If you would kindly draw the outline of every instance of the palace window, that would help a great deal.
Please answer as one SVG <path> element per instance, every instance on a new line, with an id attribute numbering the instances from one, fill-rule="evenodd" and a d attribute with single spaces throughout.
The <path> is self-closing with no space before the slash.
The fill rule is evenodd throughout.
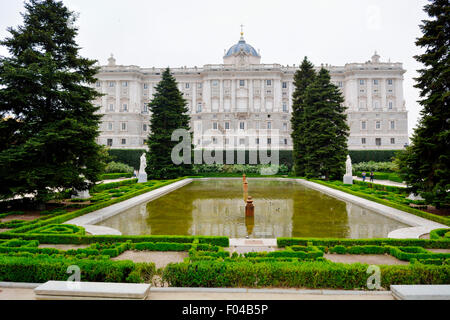
<path id="1" fill-rule="evenodd" d="M 395 144 L 395 138 L 391 138 L 391 144 Z"/>
<path id="2" fill-rule="evenodd" d="M 185 88 L 188 89 L 190 88 L 190 84 L 189 83 L 185 83 Z"/>
<path id="3" fill-rule="evenodd" d="M 287 89 L 287 82 L 283 82 L 282 84 L 282 88 L 285 89 Z"/>
<path id="4" fill-rule="evenodd" d="M 121 143 L 122 145 L 126 145 L 126 139 L 121 139 Z"/>
<path id="5" fill-rule="evenodd" d="M 360 85 L 365 85 L 365 80 L 361 79 L 360 81 Z"/>
<path id="6" fill-rule="evenodd" d="M 393 130 L 395 130 L 395 121 L 390 121 L 390 128 Z"/>
<path id="7" fill-rule="evenodd" d="M 286 102 L 284 102 L 283 105 L 283 112 L 288 113 L 288 107 Z"/>
<path id="8" fill-rule="evenodd" d="M 271 122 L 267 122 L 267 129 L 269 130 L 273 129 L 272 128 Z"/>
<path id="9" fill-rule="evenodd" d="M 342 88 L 343 86 L 343 82 L 341 81 L 338 82 L 338 87 Z"/>
<path id="10" fill-rule="evenodd" d="M 148 112 L 148 105 L 146 104 L 144 104 L 143 108 L 143 112 L 146 113 Z"/>
<path id="11" fill-rule="evenodd" d="M 284 139 L 284 144 L 287 145 L 288 145 L 288 139 Z"/>
<path id="12" fill-rule="evenodd" d="M 287 123 L 283 123 L 283 131 L 288 131 L 288 127 Z"/>
<path id="13" fill-rule="evenodd" d="M 381 121 L 376 121 L 376 129 L 379 130 L 381 129 Z"/>
<path id="14" fill-rule="evenodd" d="M 111 131 L 113 130 L 113 124 L 114 123 L 110 122 L 108 124 L 108 130 Z"/>
<path id="15" fill-rule="evenodd" d="M 376 138 L 376 146 L 381 146 L 382 142 L 381 144 L 381 138 Z"/>
<path id="16" fill-rule="evenodd" d="M 147 132 L 147 124 L 143 124 L 143 131 L 146 132 Z"/>
<path id="17" fill-rule="evenodd" d="M 366 121 L 362 121 L 361 124 L 361 128 L 362 130 L 366 130 L 367 128 L 367 122 Z"/>
<path id="18" fill-rule="evenodd" d="M 128 82 L 124 82 L 122 83 L 123 87 L 127 87 L 128 86 Z"/>
<path id="19" fill-rule="evenodd" d="M 393 108 L 393 102 L 391 101 L 389 101 L 388 106 L 389 110 L 392 110 Z"/>
<path id="20" fill-rule="evenodd" d="M 148 89 L 148 84 L 144 84 L 144 89 Z"/>
<path id="21" fill-rule="evenodd" d="M 128 111 L 128 109 L 127 104 L 123 104 L 123 111 L 126 111 L 124 112 Z"/>
<path id="22" fill-rule="evenodd" d="M 212 85 L 213 87 L 217 87 L 218 86 L 218 82 L 219 81 L 216 80 L 212 81 Z"/>
<path id="23" fill-rule="evenodd" d="M 202 111 L 202 103 L 198 103 L 197 108 L 197 113 L 201 113 Z"/>
<path id="24" fill-rule="evenodd" d="M 259 145 L 260 143 L 260 139 L 258 138 L 256 138 L 256 144 Z"/>
<path id="25" fill-rule="evenodd" d="M 110 104 L 109 107 L 109 111 L 114 111 L 114 104 Z"/>
<path id="26" fill-rule="evenodd" d="M 388 85 L 393 85 L 393 80 L 392 79 L 388 79 L 387 81 Z"/>
<path id="27" fill-rule="evenodd" d="M 272 144 L 272 139 L 270 138 L 267 139 L 267 144 L 270 145 Z"/>
<path id="28" fill-rule="evenodd" d="M 225 130 L 229 130 L 230 128 L 230 122 L 225 122 Z"/>
<path id="29" fill-rule="evenodd" d="M 272 86 L 272 80 L 266 80 L 266 85 L 268 86 Z"/>
<path id="30" fill-rule="evenodd" d="M 127 129 L 127 123 L 123 122 L 121 124 L 121 131 L 126 131 Z"/>
<path id="31" fill-rule="evenodd" d="M 362 138 L 361 141 L 361 142 L 364 146 L 366 143 L 366 138 Z"/>
<path id="32" fill-rule="evenodd" d="M 213 122 L 213 129 L 216 130 L 218 129 L 218 123 L 217 122 Z"/>
<path id="33" fill-rule="evenodd" d="M 114 87 L 115 85 L 115 83 L 113 82 L 109 82 L 109 87 Z"/>
<path id="34" fill-rule="evenodd" d="M 107 139 L 107 146 L 112 147 L 113 145 L 113 139 Z"/>
<path id="35" fill-rule="evenodd" d="M 240 122 L 240 128 L 241 130 L 245 130 L 245 122 Z"/>
<path id="36" fill-rule="evenodd" d="M 258 130 L 260 129 L 260 122 L 258 121 L 256 122 L 255 123 L 255 129 Z"/>
<path id="37" fill-rule="evenodd" d="M 245 80 L 240 80 L 240 87 L 244 87 L 245 85 Z"/>
<path id="38" fill-rule="evenodd" d="M 101 85 L 100 81 L 99 83 L 98 81 L 96 84 L 96 87 L 100 87 Z"/>
<path id="39" fill-rule="evenodd" d="M 374 85 L 378 85 L 379 84 L 379 80 L 378 79 L 374 79 L 373 82 Z"/>

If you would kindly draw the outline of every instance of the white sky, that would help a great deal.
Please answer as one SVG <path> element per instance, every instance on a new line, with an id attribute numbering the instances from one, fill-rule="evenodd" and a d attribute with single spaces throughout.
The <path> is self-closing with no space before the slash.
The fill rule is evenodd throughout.
<path id="1" fill-rule="evenodd" d="M 220 1 L 210 0 L 62 0 L 70 9 L 80 14 L 77 24 L 79 28 L 78 44 L 82 47 L 82 56 L 99 60 L 102 65 L 113 52 L 118 64 L 152 67 L 202 66 L 206 64 L 222 63 L 223 52 L 239 40 L 240 25 L 244 24 L 245 38 L 248 43 L 261 51 L 262 63 L 299 64 L 305 55 L 316 65 L 324 64 L 341 65 L 353 62 L 366 62 L 377 49 L 382 61 L 402 62 L 406 70 L 404 86 L 406 105 L 409 112 L 409 133 L 415 127 L 419 116 L 420 105 L 416 102 L 419 98 L 419 91 L 413 87 L 416 70 L 422 67 L 412 57 L 421 52 L 415 45 L 415 39 L 421 35 L 419 24 L 428 17 L 423 10 L 426 0 L 235 0 Z M 22 24 L 23 0 L 0 0 L 0 40 L 8 36 L 7 27 Z M 0 47 L 0 55 L 7 55 L 5 47 Z"/>

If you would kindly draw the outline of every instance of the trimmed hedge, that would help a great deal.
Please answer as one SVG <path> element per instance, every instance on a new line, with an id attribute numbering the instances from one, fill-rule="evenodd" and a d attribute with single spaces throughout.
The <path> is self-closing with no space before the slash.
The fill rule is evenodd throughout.
<path id="1" fill-rule="evenodd" d="M 199 261 L 191 263 L 168 264 L 163 273 L 163 280 L 173 287 L 234 287 L 257 288 L 265 287 L 312 288 L 357 289 L 367 289 L 367 280 L 369 276 L 366 272 L 369 265 L 361 264 L 332 264 L 325 262 L 304 262 L 300 263 L 278 262 L 263 262 L 259 263 L 243 262 L 235 262 Z M 387 289 L 393 284 L 450 284 L 450 266 L 442 266 L 415 264 L 406 266 L 380 266 L 381 272 L 381 286 Z"/>
<path id="2" fill-rule="evenodd" d="M 112 235 L 94 236 L 61 235 L 39 234 L 26 233 L 24 234 L 0 233 L 0 239 L 9 239 L 19 237 L 25 240 L 37 240 L 41 243 L 50 244 L 82 244 L 105 243 L 119 243 L 129 241 L 133 243 L 142 243 L 146 242 L 159 243 L 193 243 L 196 239 L 202 244 L 209 244 L 224 247 L 229 247 L 229 240 L 227 237 L 213 236 L 160 236 L 156 235 L 128 236 L 116 236 Z"/>
<path id="3" fill-rule="evenodd" d="M 150 242 L 144 242 L 140 243 L 136 243 L 132 245 L 132 249 L 134 250 L 141 251 L 188 251 L 192 248 L 193 244 L 189 243 L 176 243 L 156 242 L 158 243 Z"/>
<path id="4" fill-rule="evenodd" d="M 147 151 L 143 149 L 109 149 L 108 152 L 113 161 L 123 163 L 128 165 L 132 167 L 137 170 L 139 170 L 140 166 L 140 159 L 141 155 Z"/>
<path id="5" fill-rule="evenodd" d="M 400 151 L 401 150 L 349 150 L 349 154 L 352 160 L 352 163 L 371 162 L 369 161 L 380 162 L 391 162 L 396 155 L 396 153 Z"/>
<path id="6" fill-rule="evenodd" d="M 401 194 L 408 194 L 408 192 L 407 188 L 403 188 L 399 187 L 385 185 L 372 183 L 366 181 L 366 182 L 361 181 L 357 180 L 352 181 L 355 185 L 359 185 L 364 186 L 377 190 L 393 192 Z"/>
<path id="7" fill-rule="evenodd" d="M 435 229 L 430 232 L 430 239 L 444 239 L 450 241 L 450 229 Z"/>
<path id="8" fill-rule="evenodd" d="M 0 255 L 0 281 L 38 283 L 44 283 L 50 280 L 64 281 L 68 279 L 67 268 L 72 265 L 77 265 L 81 270 L 81 280 L 92 282 L 137 282 L 136 277 L 129 279 L 129 275 L 135 270 L 135 264 L 130 261 L 89 260 L 69 260 L 58 258 L 51 258 L 9 257 Z"/>
<path id="9" fill-rule="evenodd" d="M 361 192 L 357 192 L 344 187 L 336 186 L 335 185 L 318 180 L 309 180 L 312 182 L 320 184 L 331 188 L 351 194 L 362 198 L 382 204 L 390 207 L 410 213 L 423 218 L 427 219 L 446 225 L 450 225 L 450 218 L 440 216 L 419 210 L 412 208 L 408 206 L 402 205 L 385 200 Z"/>
<path id="10" fill-rule="evenodd" d="M 300 246 L 306 246 L 310 243 L 315 246 L 320 246 L 333 247 L 339 245 L 348 247 L 351 246 L 387 246 L 420 246 L 426 248 L 431 248 L 450 249 L 450 240 L 439 240 L 417 239 L 392 239 L 388 238 L 384 239 L 330 239 L 322 238 L 324 239 L 314 238 L 277 238 L 277 243 L 280 248 L 299 245 Z"/>
<path id="11" fill-rule="evenodd" d="M 50 224 L 40 228 L 32 230 L 31 232 L 35 234 L 39 233 L 40 234 L 68 234 L 81 235 L 85 235 L 85 228 L 74 225 L 73 225 L 72 225 Z"/>
<path id="12" fill-rule="evenodd" d="M 111 173 L 107 174 L 104 174 L 100 176 L 100 180 L 112 180 L 122 178 L 129 178 L 133 177 L 133 174 L 131 173 Z"/>

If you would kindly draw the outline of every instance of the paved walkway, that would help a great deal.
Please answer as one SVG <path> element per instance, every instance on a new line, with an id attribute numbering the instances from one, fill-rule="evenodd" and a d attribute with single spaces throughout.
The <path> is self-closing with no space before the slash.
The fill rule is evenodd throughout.
<path id="1" fill-rule="evenodd" d="M 336 290 L 306 290 L 284 289 L 279 290 L 275 289 L 225 289 L 169 288 L 152 288 L 147 300 L 394 300 L 390 291 L 368 292 Z M 33 289 L 11 288 L 4 288 L 0 287 L 0 300 L 36 300 Z"/>
<path id="2" fill-rule="evenodd" d="M 380 180 L 374 179 L 374 184 L 378 184 L 383 185 L 392 186 L 406 188 L 407 186 L 406 184 L 402 183 L 395 182 L 388 180 Z M 362 181 L 364 180 L 360 177 L 354 177 L 354 180 Z M 370 182 L 370 178 L 366 178 L 366 181 L 364 182 Z"/>

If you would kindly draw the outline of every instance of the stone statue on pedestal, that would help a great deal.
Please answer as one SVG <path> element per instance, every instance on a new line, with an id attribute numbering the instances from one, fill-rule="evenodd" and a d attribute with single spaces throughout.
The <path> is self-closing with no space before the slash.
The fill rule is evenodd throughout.
<path id="1" fill-rule="evenodd" d="M 147 174 L 145 170 L 147 166 L 146 157 L 145 153 L 143 153 L 140 159 L 140 168 L 138 178 L 138 183 L 146 183 L 147 181 Z"/>
<path id="2" fill-rule="evenodd" d="M 348 184 L 352 185 L 353 183 L 352 163 L 350 156 L 348 154 L 346 162 L 346 172 L 343 178 L 343 182 L 344 184 Z"/>

